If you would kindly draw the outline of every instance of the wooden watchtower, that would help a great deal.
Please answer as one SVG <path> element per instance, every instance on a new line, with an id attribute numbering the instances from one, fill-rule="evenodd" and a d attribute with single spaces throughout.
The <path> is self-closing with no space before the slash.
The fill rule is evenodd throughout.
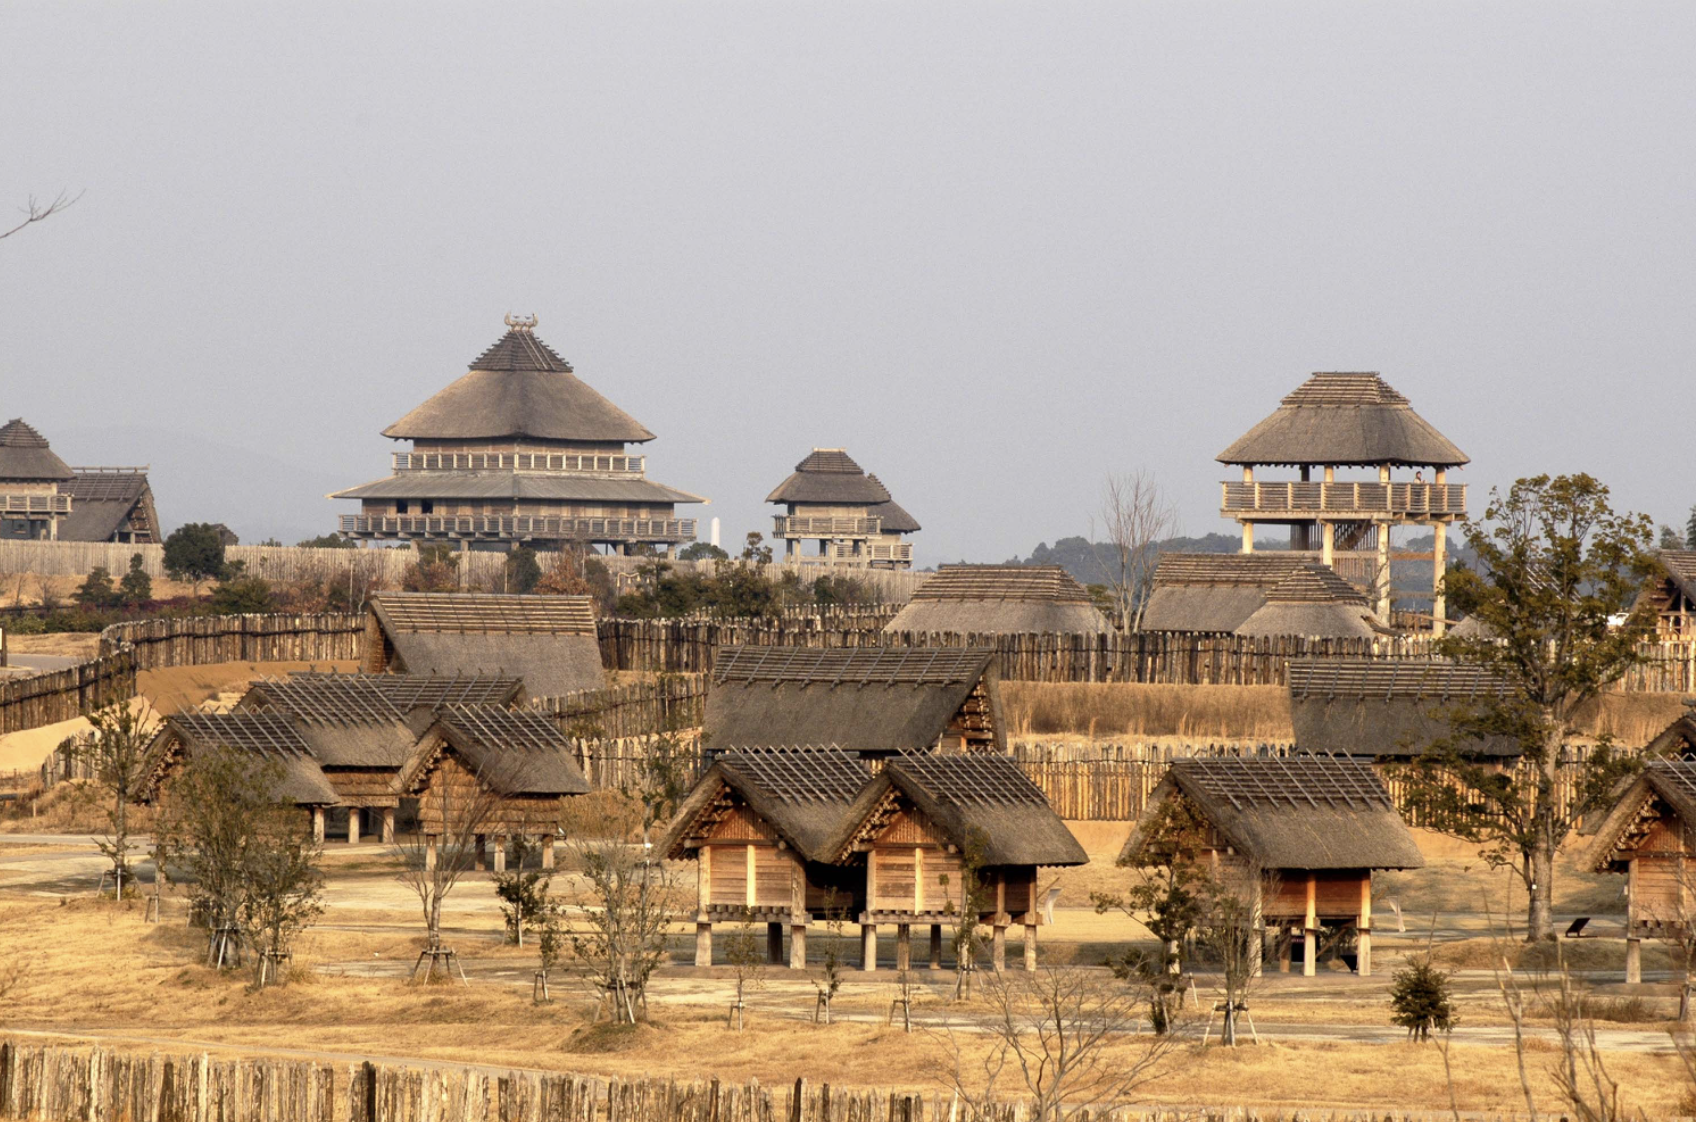
<path id="1" fill-rule="evenodd" d="M 75 477 L 72 469 L 52 451 L 46 439 L 21 419 L 14 419 L 0 427 L 0 538 L 55 540 L 61 536 L 61 523 L 70 516 L 72 500 L 66 489 Z"/>
<path id="2" fill-rule="evenodd" d="M 905 536 L 921 529 L 915 519 L 897 503 L 875 475 L 868 475 L 842 448 L 816 448 L 795 467 L 794 472 L 769 495 L 766 502 L 783 505 L 786 512 L 775 516 L 774 538 L 785 542 L 785 561 L 809 565 L 910 569 L 913 549 Z M 814 553 L 804 551 L 807 542 L 817 543 Z"/>
<path id="3" fill-rule="evenodd" d="M 1391 529 L 1403 525 L 1431 526 L 1435 539 L 1432 554 L 1396 553 L 1395 559 L 1433 561 L 1434 630 L 1443 633 L 1447 527 L 1466 518 L 1466 486 L 1448 483 L 1447 472 L 1467 464 L 1469 457 L 1410 408 L 1409 401 L 1375 373 L 1316 373 L 1282 400 L 1278 409 L 1217 456 L 1219 463 L 1241 468 L 1241 479 L 1223 482 L 1221 515 L 1241 523 L 1243 553 L 1253 553 L 1257 524 L 1290 526 L 1292 550 L 1310 552 L 1354 583 L 1369 587 L 1376 615 L 1388 623 L 1390 606 Z M 1257 479 L 1257 468 L 1297 468 L 1296 480 Z M 1360 472 L 1365 478 L 1338 478 L 1339 470 Z M 1394 480 L 1395 471 L 1413 472 L 1413 479 Z"/>

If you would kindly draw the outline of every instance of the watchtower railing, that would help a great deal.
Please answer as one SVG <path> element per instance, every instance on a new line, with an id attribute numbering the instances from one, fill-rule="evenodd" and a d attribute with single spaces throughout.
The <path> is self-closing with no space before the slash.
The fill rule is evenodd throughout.
<path id="1" fill-rule="evenodd" d="M 534 516 L 491 517 L 471 516 L 376 516 L 344 515 L 340 517 L 340 530 L 347 534 L 404 537 L 527 538 L 549 540 L 678 542 L 695 540 L 696 519 L 565 518 Z"/>
<path id="2" fill-rule="evenodd" d="M 789 516 L 775 516 L 775 533 L 781 537 L 872 537 L 881 533 L 881 519 L 877 517 L 857 517 Z"/>
<path id="3" fill-rule="evenodd" d="M 1332 520 L 1376 516 L 1462 518 L 1466 516 L 1466 485 L 1442 483 L 1322 482 L 1227 482 L 1222 483 L 1222 513 L 1226 515 L 1287 515 L 1293 519 L 1315 519 Z"/>
<path id="4" fill-rule="evenodd" d="M 625 476 L 643 476 L 645 469 L 645 455 L 629 455 L 538 453 L 447 453 L 397 452 L 392 454 L 393 470 L 397 472 L 494 470 Z"/>
<path id="5" fill-rule="evenodd" d="M 71 508 L 71 496 L 51 493 L 0 493 L 0 513 L 13 514 L 68 515 Z"/>

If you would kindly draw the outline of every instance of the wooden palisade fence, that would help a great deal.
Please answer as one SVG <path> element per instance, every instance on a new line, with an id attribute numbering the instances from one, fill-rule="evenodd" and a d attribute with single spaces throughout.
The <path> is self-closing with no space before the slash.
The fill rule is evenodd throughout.
<path id="1" fill-rule="evenodd" d="M 560 696 L 539 698 L 533 704 L 556 716 L 566 730 L 574 735 L 619 739 L 668 731 L 698 728 L 703 722 L 707 682 L 706 675 L 666 675 L 655 681 L 601 689 L 582 690 Z"/>
<path id="2" fill-rule="evenodd" d="M 298 615 L 277 614 L 164 618 L 114 624 L 101 633 L 101 653 L 106 654 L 127 648 L 133 651 L 137 670 L 228 662 L 259 661 L 355 661 L 360 657 L 365 620 L 363 615 L 340 613 Z"/>
<path id="3" fill-rule="evenodd" d="M 0 681 L 0 734 L 52 724 L 76 718 L 88 710 L 134 696 L 137 666 L 133 652 L 125 648 L 63 669 Z"/>

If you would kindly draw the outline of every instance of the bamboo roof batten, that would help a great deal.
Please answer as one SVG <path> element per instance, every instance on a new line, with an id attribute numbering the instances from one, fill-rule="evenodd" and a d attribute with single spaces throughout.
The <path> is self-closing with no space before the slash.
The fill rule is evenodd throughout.
<path id="1" fill-rule="evenodd" d="M 1219 462 L 1232 465 L 1357 466 L 1459 467 L 1469 462 L 1467 456 L 1412 409 L 1408 399 L 1392 388 L 1377 373 L 1316 373 L 1283 399 L 1278 409 L 1217 456 Z"/>

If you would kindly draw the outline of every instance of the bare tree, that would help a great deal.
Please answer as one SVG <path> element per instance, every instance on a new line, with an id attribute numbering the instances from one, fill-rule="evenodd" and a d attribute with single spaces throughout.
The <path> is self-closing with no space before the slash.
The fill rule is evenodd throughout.
<path id="1" fill-rule="evenodd" d="M 952 1027 L 945 1032 L 949 1058 L 943 1077 L 957 1095 L 982 1115 L 989 1106 L 1002 1104 L 1009 1093 L 1029 1095 L 1032 1122 L 1063 1122 L 1069 1104 L 1101 1107 L 1125 1101 L 1157 1074 L 1178 1046 L 1177 1034 L 1138 1033 L 1139 1016 L 1148 999 L 1138 986 L 1126 986 L 1104 972 L 1074 967 L 1043 966 L 1036 971 L 993 972 L 987 976 L 981 992 L 990 1012 L 982 1028 L 991 1042 L 979 1061 L 967 1060 Z"/>
<path id="2" fill-rule="evenodd" d="M 1247 1013 L 1247 1002 L 1253 988 L 1262 975 L 1262 901 L 1265 895 L 1277 896 L 1277 888 L 1258 865 L 1242 860 L 1222 865 L 1213 873 L 1205 889 L 1205 900 L 1198 926 L 1198 942 L 1221 969 L 1222 997 L 1217 1010 L 1222 1016 L 1221 1043 L 1231 1047 L 1237 1043 L 1238 1015 Z"/>
<path id="3" fill-rule="evenodd" d="M 75 204 L 82 196 L 81 192 L 72 197 L 66 190 L 61 190 L 56 196 L 44 203 L 35 196 L 29 196 L 21 212 L 25 217 L 10 229 L 0 230 L 0 241 L 20 232 L 28 226 L 45 220 Z"/>
<path id="4" fill-rule="evenodd" d="M 503 805 L 499 790 L 508 789 L 510 765 L 497 777 L 490 767 L 473 772 L 455 767 L 453 777 L 434 776 L 419 801 L 419 829 L 400 844 L 404 864 L 398 877 L 418 898 L 426 929 L 427 953 L 441 949 L 441 906 L 467 872 L 474 870 L 478 859 L 478 842 Z M 431 973 L 436 964 L 432 956 Z"/>
<path id="5" fill-rule="evenodd" d="M 93 839 L 102 854 L 110 863 L 117 898 L 122 899 L 126 883 L 132 880 L 129 862 L 131 832 L 129 808 L 140 792 L 146 777 L 147 753 L 153 734 L 154 715 L 147 705 L 132 707 L 127 701 L 116 701 L 87 715 L 93 731 L 71 745 L 73 753 L 82 757 L 89 765 L 95 789 L 105 798 L 108 828 L 104 837 Z"/>
<path id="6" fill-rule="evenodd" d="M 621 839 L 602 839 L 576 843 L 574 848 L 595 903 L 585 908 L 569 935 L 574 965 L 597 996 L 597 1020 L 602 1007 L 610 1006 L 614 1022 L 635 1024 L 647 1012 L 646 998 L 649 980 L 665 958 L 667 931 L 683 910 L 681 894 L 672 874 L 659 862 L 649 860 L 644 850 Z"/>
<path id="7" fill-rule="evenodd" d="M 744 907 L 726 942 L 726 958 L 733 971 L 735 1001 L 729 1010 L 738 1031 L 742 1031 L 745 1025 L 746 994 L 763 986 L 767 955 L 763 932 L 756 930 L 751 910 Z"/>
<path id="8" fill-rule="evenodd" d="M 1108 475 L 1104 481 L 1101 506 L 1089 529 L 1092 542 L 1098 533 L 1104 534 L 1110 558 L 1102 563 L 1099 552 L 1091 548 L 1114 599 L 1121 630 L 1139 631 L 1153 576 L 1159 541 L 1174 534 L 1177 523 L 1176 509 L 1152 475 L 1141 469 L 1128 473 Z"/>

